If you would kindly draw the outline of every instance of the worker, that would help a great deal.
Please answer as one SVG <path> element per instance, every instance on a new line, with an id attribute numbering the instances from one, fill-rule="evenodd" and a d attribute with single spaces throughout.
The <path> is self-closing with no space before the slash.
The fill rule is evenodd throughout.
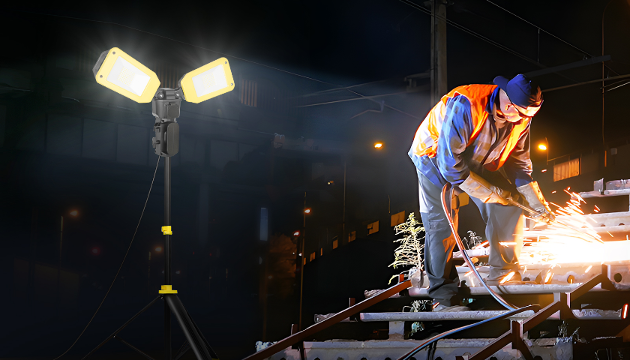
<path id="1" fill-rule="evenodd" d="M 486 281 L 488 285 L 499 285 L 511 271 L 516 271 L 521 245 L 524 222 L 523 211 L 517 207 L 508 205 L 507 199 L 514 196 L 503 187 L 495 186 L 502 182 L 511 183 L 524 197 L 528 204 L 540 214 L 539 220 L 551 220 L 553 215 L 537 184 L 532 178 L 532 163 L 530 159 L 530 125 L 532 117 L 538 112 L 543 102 L 541 89 L 524 75 L 520 74 L 510 79 L 498 75 L 493 81 L 494 85 L 467 85 L 457 87 L 441 98 L 428 114 L 417 130 L 409 154 L 416 168 L 419 182 L 420 213 L 425 232 L 424 265 L 429 281 L 429 295 L 433 300 L 434 311 L 462 311 L 468 309 L 461 306 L 458 294 L 459 280 L 452 256 L 456 242 L 441 203 L 442 188 L 447 183 L 466 193 L 478 208 L 486 227 L 485 233 L 490 249 L 489 259 L 490 273 Z M 520 275 L 516 272 L 511 280 L 520 281 Z M 514 246 L 501 246 L 499 242 L 508 242 Z M 453 219 L 456 229 L 457 221 L 456 215 Z"/>

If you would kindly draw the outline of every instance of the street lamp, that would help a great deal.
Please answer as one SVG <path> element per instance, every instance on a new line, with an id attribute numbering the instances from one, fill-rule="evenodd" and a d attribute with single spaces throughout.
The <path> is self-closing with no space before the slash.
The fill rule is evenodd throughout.
<path id="1" fill-rule="evenodd" d="M 374 148 L 379 149 L 379 150 L 383 148 L 384 146 L 385 145 L 381 142 L 377 142 L 374 144 Z"/>
<path id="2" fill-rule="evenodd" d="M 176 120 L 180 115 L 181 99 L 197 104 L 233 90 L 235 84 L 228 61 L 223 57 L 186 74 L 180 79 L 176 89 L 160 88 L 160 82 L 156 74 L 148 68 L 117 47 L 102 52 L 93 69 L 93 73 L 98 83 L 138 103 L 151 103 L 155 120 L 154 129 L 155 137 L 151 140 L 156 155 L 165 158 L 164 175 L 164 225 L 161 230 L 165 238 L 164 252 L 165 258 L 164 284 L 158 295 L 164 300 L 165 356 L 168 359 L 172 358 L 171 347 L 171 333 L 170 328 L 171 312 L 175 313 L 177 320 L 184 332 L 186 338 L 197 358 L 217 358 L 205 341 L 177 296 L 177 291 L 172 289 L 171 276 L 171 241 L 172 229 L 170 221 L 171 207 L 171 165 L 170 158 L 179 152 L 179 125 Z M 142 313 L 159 298 L 157 298 L 141 311 Z"/>
<path id="3" fill-rule="evenodd" d="M 540 142 L 537 147 L 539 151 L 544 151 L 546 156 L 546 165 L 548 165 L 549 158 L 548 153 L 549 155 L 549 145 L 548 140 L 545 136 L 545 140 L 544 142 Z"/>

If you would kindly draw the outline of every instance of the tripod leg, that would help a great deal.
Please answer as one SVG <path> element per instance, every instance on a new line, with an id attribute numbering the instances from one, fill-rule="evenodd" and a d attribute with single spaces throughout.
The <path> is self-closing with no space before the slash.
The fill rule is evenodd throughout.
<path id="1" fill-rule="evenodd" d="M 133 321 L 142 313 L 152 306 L 159 298 L 160 300 L 160 296 L 158 296 L 147 305 L 119 328 L 101 343 L 87 354 L 87 355 L 82 358 L 82 360 L 86 359 L 93 353 L 108 342 L 110 340 L 113 338 L 121 331 Z"/>
<path id="2" fill-rule="evenodd" d="M 207 340 L 194 321 L 191 316 L 187 313 L 198 334 L 200 335 L 204 342 L 213 360 L 218 360 L 219 358 L 218 356 L 211 347 Z"/>
<path id="3" fill-rule="evenodd" d="M 165 328 L 164 338 L 165 348 L 165 360 L 172 360 L 172 356 L 171 335 L 171 312 L 168 304 L 165 301 L 164 308 L 164 320 Z"/>
<path id="4" fill-rule="evenodd" d="M 198 332 L 196 328 L 180 300 L 175 294 L 165 294 L 164 298 L 170 309 L 175 316 L 182 330 L 198 360 L 213 360 L 204 340 Z"/>

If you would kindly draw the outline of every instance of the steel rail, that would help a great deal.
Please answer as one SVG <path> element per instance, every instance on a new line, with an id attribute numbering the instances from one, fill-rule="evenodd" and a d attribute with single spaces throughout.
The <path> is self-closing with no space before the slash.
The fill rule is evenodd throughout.
<path id="1" fill-rule="evenodd" d="M 383 290 L 375 296 L 368 298 L 337 313 L 331 317 L 319 323 L 317 323 L 305 329 L 279 341 L 274 344 L 243 359 L 244 360 L 262 360 L 267 358 L 274 354 L 283 350 L 310 336 L 343 320 L 381 301 L 390 297 L 395 294 L 412 286 L 411 280 L 405 280 L 387 289 Z"/>

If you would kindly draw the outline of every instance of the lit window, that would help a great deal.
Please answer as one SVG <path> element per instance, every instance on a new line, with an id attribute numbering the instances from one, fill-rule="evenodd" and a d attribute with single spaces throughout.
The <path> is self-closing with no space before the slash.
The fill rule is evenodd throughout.
<path id="1" fill-rule="evenodd" d="M 554 181 L 558 181 L 573 177 L 580 175 L 580 160 L 581 159 L 577 158 L 572 160 L 555 165 L 553 171 L 554 171 L 553 175 Z"/>

